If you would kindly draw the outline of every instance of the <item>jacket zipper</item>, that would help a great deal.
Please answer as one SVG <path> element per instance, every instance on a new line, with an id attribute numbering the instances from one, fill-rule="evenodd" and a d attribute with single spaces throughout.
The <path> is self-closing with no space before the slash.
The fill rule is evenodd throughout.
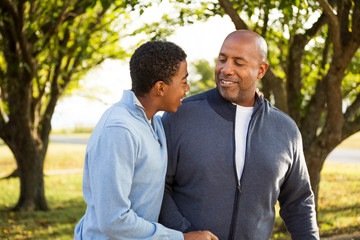
<path id="1" fill-rule="evenodd" d="M 239 200 L 239 196 L 241 192 L 241 183 L 239 178 L 237 174 L 236 165 L 235 153 L 236 149 L 235 136 L 235 123 L 236 119 L 234 121 L 233 138 L 233 153 L 234 169 L 234 173 L 237 183 L 236 191 L 235 194 L 235 198 L 233 207 L 233 211 L 231 223 L 230 227 L 229 236 L 228 240 L 234 240 L 235 236 L 235 229 L 237 220 L 238 210 Z M 235 118 L 236 118 L 236 114 L 235 113 Z"/>
<path id="2" fill-rule="evenodd" d="M 229 236 L 229 240 L 234 240 L 235 236 L 235 230 L 237 219 L 238 213 L 239 197 L 241 193 L 241 185 L 240 180 L 238 180 L 237 185 L 235 196 L 233 211 L 232 219 L 231 224 Z"/>
<path id="3" fill-rule="evenodd" d="M 229 234 L 229 240 L 234 240 L 235 238 L 235 229 L 237 220 L 239 204 L 239 199 L 241 192 L 242 194 L 241 188 L 241 184 L 240 180 L 237 175 L 236 169 L 235 148 L 235 119 L 234 124 L 233 138 L 234 140 L 234 151 L 233 155 L 234 157 L 235 175 L 237 182 L 237 186 L 235 196 L 233 211 L 230 229 Z M 246 146 L 247 146 L 249 131 L 250 125 L 255 115 L 262 106 L 259 106 L 253 113 L 250 120 L 248 128 L 247 136 L 246 141 Z M 245 155 L 245 162 L 246 160 L 246 153 Z M 245 170 L 245 166 L 244 164 L 244 168 Z"/>

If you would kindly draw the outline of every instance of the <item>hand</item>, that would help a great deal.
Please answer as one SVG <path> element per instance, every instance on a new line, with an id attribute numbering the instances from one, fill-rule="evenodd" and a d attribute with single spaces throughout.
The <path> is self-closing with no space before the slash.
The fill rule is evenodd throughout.
<path id="1" fill-rule="evenodd" d="M 259 96 L 259 97 L 264 98 L 264 96 L 262 92 L 261 93 L 258 87 L 256 90 L 256 91 Z"/>
<path id="2" fill-rule="evenodd" d="M 195 232 L 184 233 L 184 240 L 218 240 L 218 238 L 210 232 L 208 231 L 193 231 Z"/>

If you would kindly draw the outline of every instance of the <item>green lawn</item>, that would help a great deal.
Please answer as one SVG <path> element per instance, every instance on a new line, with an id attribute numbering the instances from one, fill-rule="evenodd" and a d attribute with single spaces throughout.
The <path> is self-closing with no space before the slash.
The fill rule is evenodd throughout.
<path id="1" fill-rule="evenodd" d="M 45 175 L 46 196 L 50 210 L 46 212 L 10 212 L 11 207 L 17 202 L 19 195 L 19 179 L 0 180 L 0 239 L 72 239 L 74 227 L 85 211 L 85 204 L 83 200 L 81 187 L 82 173 L 75 174 L 55 175 Z M 326 237 L 341 234 L 348 234 L 360 231 L 360 164 L 326 163 L 323 169 L 319 200 L 319 220 L 321 236 Z M 69 144 L 51 143 L 45 162 L 45 170 L 66 169 L 82 168 L 85 150 L 85 145 L 77 144 Z M 5 176 L 15 169 L 15 163 L 6 145 L 0 144 L 0 176 Z M 288 235 L 283 233 L 284 228 L 281 219 L 277 217 L 273 239 L 289 239 Z M 358 143 L 352 143 L 352 146 L 357 146 Z"/>
<path id="2" fill-rule="evenodd" d="M 73 235 L 74 227 L 85 211 L 85 204 L 82 197 L 81 180 L 82 182 L 82 174 L 71 174 L 67 175 L 63 175 L 45 176 L 46 196 L 50 210 L 45 212 L 40 211 L 30 212 L 12 212 L 8 210 L 16 203 L 19 195 L 19 179 L 4 180 L 0 181 L 0 232 L 0 239 L 57 239 L 66 240 L 73 239 Z"/>
<path id="3" fill-rule="evenodd" d="M 351 136 L 342 142 L 338 147 L 338 148 L 353 149 L 360 149 L 360 132 L 357 133 Z"/>

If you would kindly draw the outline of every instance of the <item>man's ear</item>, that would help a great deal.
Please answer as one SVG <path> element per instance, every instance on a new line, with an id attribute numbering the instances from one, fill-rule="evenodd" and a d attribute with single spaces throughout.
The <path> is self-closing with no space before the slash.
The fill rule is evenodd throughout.
<path id="1" fill-rule="evenodd" d="M 156 95 L 163 96 L 164 96 L 165 93 L 167 89 L 167 85 L 162 81 L 158 81 L 158 83 L 157 81 L 153 87 L 153 89 Z"/>
<path id="2" fill-rule="evenodd" d="M 258 74 L 257 78 L 260 79 L 264 76 L 269 66 L 267 62 L 265 61 L 261 63 L 258 70 Z"/>

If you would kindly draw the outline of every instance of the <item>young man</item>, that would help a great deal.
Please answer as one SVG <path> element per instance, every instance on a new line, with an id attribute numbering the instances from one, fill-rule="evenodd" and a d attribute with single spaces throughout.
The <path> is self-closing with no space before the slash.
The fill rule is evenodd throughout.
<path id="1" fill-rule="evenodd" d="M 293 239 L 304 240 L 319 239 L 315 213 L 314 199 L 304 158 L 300 132 L 292 119 L 272 106 L 267 100 L 259 97 L 256 93 L 257 82 L 264 76 L 267 70 L 267 46 L 265 40 L 253 31 L 239 30 L 228 35 L 221 48 L 215 70 L 215 80 L 218 88 L 185 99 L 182 105 L 176 113 L 163 114 L 163 122 L 167 140 L 169 159 L 164 199 L 159 221 L 166 226 L 185 232 L 200 229 L 208 229 L 222 240 L 259 240 L 270 239 L 275 219 L 275 205 L 279 199 L 281 209 L 280 213 Z"/>
<path id="2" fill-rule="evenodd" d="M 104 113 L 92 133 L 87 146 L 85 160 L 83 180 L 83 192 L 85 201 L 87 205 L 86 213 L 75 228 L 75 239 L 119 239 L 123 240 L 132 239 L 205 239 L 213 240 L 217 238 L 208 231 L 199 231 L 186 234 L 165 227 L 157 223 L 163 196 L 167 160 L 166 141 L 160 117 L 154 115 L 159 111 L 175 112 L 181 104 L 181 100 L 189 89 L 186 56 L 183 50 L 175 44 L 168 42 L 155 41 L 146 43 L 137 49 L 130 60 L 130 72 L 132 80 L 132 91 L 124 91 L 122 99 Z"/>

